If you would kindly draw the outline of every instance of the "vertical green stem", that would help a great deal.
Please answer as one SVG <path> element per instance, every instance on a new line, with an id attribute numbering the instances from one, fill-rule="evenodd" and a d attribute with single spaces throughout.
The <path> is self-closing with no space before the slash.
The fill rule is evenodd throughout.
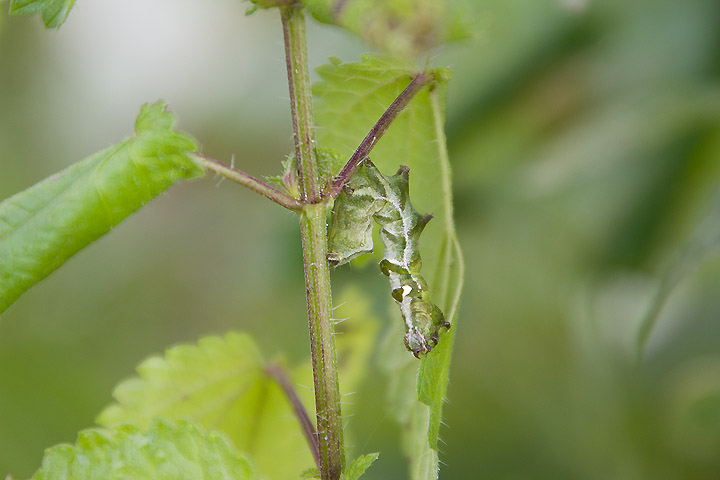
<path id="1" fill-rule="evenodd" d="M 321 479 L 326 480 L 337 480 L 340 476 L 344 463 L 344 455 L 342 421 L 338 380 L 337 358 L 333 328 L 331 321 L 331 294 L 327 253 L 326 220 L 326 203 L 308 204 L 300 216 L 300 222 L 303 245 L 307 301 L 317 418 L 317 427 L 321 461 Z"/>
<path id="2" fill-rule="evenodd" d="M 326 480 L 338 480 L 344 466 L 344 451 L 336 350 L 333 327 L 331 320 L 332 306 L 329 267 L 327 261 L 327 233 L 326 228 L 327 202 L 320 202 L 318 185 L 313 110 L 306 51 L 304 14 L 296 5 L 281 8 L 290 97 L 295 153 L 304 208 L 299 212 L 303 248 L 306 291 L 317 417 L 317 434 L 321 464 L 321 479 Z"/>
<path id="3" fill-rule="evenodd" d="M 315 203 L 319 200 L 314 128 L 315 128 L 307 58 L 305 32 L 305 23 L 303 11 L 299 7 L 289 6 L 281 9 L 281 17 L 283 29 L 292 118 L 294 149 L 299 174 L 300 188 L 303 200 L 309 203 Z"/>

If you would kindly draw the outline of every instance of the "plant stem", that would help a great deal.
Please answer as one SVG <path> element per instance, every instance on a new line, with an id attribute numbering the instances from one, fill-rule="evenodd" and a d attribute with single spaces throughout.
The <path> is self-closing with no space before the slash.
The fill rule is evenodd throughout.
<path id="1" fill-rule="evenodd" d="M 294 211 L 302 210 L 303 204 L 291 196 L 286 194 L 242 171 L 233 168 L 222 163 L 217 160 L 198 154 L 193 154 L 193 156 L 203 167 L 238 183 L 284 207 Z"/>
<path id="2" fill-rule="evenodd" d="M 280 8 L 283 28 L 290 97 L 295 154 L 302 200 L 305 206 L 299 213 L 303 250 L 308 318 L 313 370 L 317 420 L 317 434 L 320 456 L 320 470 L 322 480 L 338 480 L 345 464 L 336 349 L 333 328 L 331 321 L 332 305 L 329 268 L 327 260 L 327 202 L 322 202 L 319 196 L 312 101 L 307 62 L 304 15 L 297 5 Z"/>
<path id="3" fill-rule="evenodd" d="M 298 170 L 299 182 L 304 201 L 308 203 L 315 203 L 319 200 L 317 184 L 316 147 L 314 131 L 315 126 L 307 60 L 304 13 L 299 6 L 292 5 L 280 9 L 283 30 L 292 119 L 294 151 Z"/>
<path id="4" fill-rule="evenodd" d="M 326 221 L 327 203 L 308 204 L 300 215 L 300 222 L 303 246 L 308 314 L 317 418 L 317 426 L 321 460 L 321 479 L 326 480 L 338 480 L 344 465 L 344 455 L 342 421 L 339 390 L 337 358 L 333 328 L 331 321 L 331 293 L 327 252 L 327 242 Z"/>
<path id="5" fill-rule="evenodd" d="M 321 469 L 321 463 L 317 435 L 313 424 L 296 392 L 282 367 L 279 365 L 274 364 L 266 367 L 266 371 L 277 383 L 281 387 L 297 418 L 300 424 L 313 456 L 318 469 Z"/>
<path id="6" fill-rule="evenodd" d="M 403 110 L 414 96 L 419 91 L 434 80 L 434 74 L 431 72 L 421 72 L 414 76 L 411 82 L 392 103 L 373 127 L 360 144 L 333 183 L 329 193 L 332 198 L 336 198 L 344 186 L 350 179 L 357 169 L 362 161 L 367 157 L 374 146 L 380 140 L 394 120 Z"/>

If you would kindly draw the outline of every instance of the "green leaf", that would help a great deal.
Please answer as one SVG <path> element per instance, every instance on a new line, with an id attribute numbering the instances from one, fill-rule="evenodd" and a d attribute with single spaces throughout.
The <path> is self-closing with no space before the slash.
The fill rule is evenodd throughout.
<path id="1" fill-rule="evenodd" d="M 232 446 L 220 435 L 214 432 L 204 434 L 194 425 L 186 421 L 171 422 L 156 419 L 145 432 L 134 425 L 122 425 L 111 430 L 101 429 L 90 429 L 80 432 L 75 445 L 59 445 L 46 450 L 41 467 L 32 478 L 36 480 L 68 480 L 72 479 L 95 480 L 152 480 L 205 479 L 250 480 L 258 478 L 247 460 L 237 455 Z"/>
<path id="2" fill-rule="evenodd" d="M 104 410 L 97 419 L 99 424 L 109 426 L 125 423 L 148 425 L 157 416 L 173 419 L 190 419 L 206 428 L 224 432 L 240 450 L 250 454 L 263 477 L 275 479 L 295 478 L 307 467 L 314 464 L 300 427 L 281 389 L 265 371 L 266 364 L 252 339 L 247 335 L 231 333 L 223 337 L 209 337 L 201 339 L 197 346 L 183 345 L 170 348 L 163 357 L 151 357 L 138 367 L 139 376 L 120 383 L 112 394 L 117 402 Z M 312 378 L 308 368 L 302 368 L 290 380 L 312 387 Z M 297 389 L 306 405 L 312 404 L 311 390 Z"/>
<path id="3" fill-rule="evenodd" d="M 40 12 L 46 28 L 59 28 L 65 21 L 70 11 L 75 4 L 75 0 L 11 0 L 9 10 L 10 14 L 21 15 L 31 15 Z"/>
<path id="4" fill-rule="evenodd" d="M 665 304 L 677 286 L 705 260 L 710 255 L 720 250 L 720 189 L 718 189 L 703 217 L 684 245 L 664 273 L 661 279 L 659 287 L 644 318 L 641 323 L 638 333 L 638 358 L 642 359 L 646 344 Z"/>
<path id="5" fill-rule="evenodd" d="M 384 111 L 409 83 L 417 70 L 413 63 L 400 60 L 393 57 L 365 54 L 358 63 L 342 63 L 338 58 L 330 58 L 330 64 L 316 68 L 322 81 L 313 85 L 313 93 L 316 98 L 316 121 L 319 127 L 317 132 L 318 142 L 321 147 L 336 150 L 343 158 L 349 158 L 357 146 Z M 376 154 L 372 154 L 373 161 L 378 164 Z M 407 117 L 409 113 L 403 113 L 400 118 Z M 386 142 L 385 138 L 380 141 L 379 146 Z"/>
<path id="6" fill-rule="evenodd" d="M 357 458 L 342 472 L 340 480 L 358 480 L 379 456 L 379 453 L 373 453 L 371 454 L 367 454 Z"/>
<path id="7" fill-rule="evenodd" d="M 469 35 L 468 9 L 456 8 L 458 1 L 444 0 L 303 0 L 303 4 L 317 20 L 324 23 L 338 25 L 357 35 L 370 44 L 383 50 L 403 57 L 424 55 L 447 41 L 465 37 Z"/>
<path id="8" fill-rule="evenodd" d="M 319 470 L 316 468 L 311 468 L 301 473 L 300 478 L 301 480 L 312 479 L 317 479 L 321 478 L 321 474 Z"/>
<path id="9" fill-rule="evenodd" d="M 174 119 L 161 102 L 143 106 L 136 122 L 134 136 L 73 165 L 26 190 L 0 203 L 0 313 L 29 288 L 47 276 L 80 250 L 106 233 L 125 218 L 181 179 L 189 179 L 201 176 L 204 172 L 188 155 L 198 148 L 191 138 L 172 129 Z"/>
<path id="10" fill-rule="evenodd" d="M 443 311 L 453 327 L 441 337 L 439 344 L 422 360 L 418 371 L 417 362 L 402 348 L 402 334 L 396 334 L 381 363 L 390 375 L 393 414 L 404 426 L 406 452 L 411 456 L 412 479 L 436 478 L 438 469 L 437 442 L 447 384 L 463 274 L 462 258 L 454 228 L 449 164 L 443 131 L 445 94 L 449 72 L 444 69 L 434 70 L 436 81 L 432 87 L 419 92 L 378 143 L 370 156 L 377 167 L 385 174 L 392 173 L 402 164 L 410 167 L 410 193 L 413 206 L 420 212 L 434 215 L 421 236 L 420 247 L 423 264 L 423 273 L 430 287 L 431 298 Z M 320 99 L 316 106 L 319 145 L 336 150 L 348 158 L 383 112 L 410 81 L 415 71 L 410 64 L 384 56 L 365 55 L 359 63 L 340 64 L 337 60 L 317 70 L 322 80 L 313 90 Z M 393 308 L 393 329 L 403 330 Z"/>

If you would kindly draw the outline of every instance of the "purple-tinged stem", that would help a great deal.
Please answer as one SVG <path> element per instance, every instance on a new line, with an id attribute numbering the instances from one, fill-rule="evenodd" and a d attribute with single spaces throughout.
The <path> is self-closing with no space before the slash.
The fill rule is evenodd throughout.
<path id="1" fill-rule="evenodd" d="M 330 276 L 327 258 L 327 202 L 323 202 L 320 196 L 312 104 L 312 94 L 310 86 L 307 60 L 304 15 L 299 4 L 281 8 L 281 17 L 284 36 L 293 130 L 293 138 L 303 207 L 299 214 L 300 228 L 302 240 L 310 343 L 312 361 L 321 480 L 338 480 L 342 473 L 345 461 L 339 388 L 337 355 L 333 327 L 331 320 L 332 306 Z"/>
<path id="2" fill-rule="evenodd" d="M 353 154 L 340 173 L 335 179 L 330 190 L 329 194 L 332 198 L 336 198 L 342 189 L 356 171 L 360 164 L 369 154 L 372 149 L 384 134 L 395 119 L 404 109 L 415 95 L 424 87 L 429 84 L 434 80 L 434 76 L 432 72 L 421 72 L 414 76 L 411 82 L 400 94 L 388 108 L 366 136 Z"/>
<path id="3" fill-rule="evenodd" d="M 219 161 L 200 154 L 192 154 L 195 159 L 206 169 L 212 171 L 238 183 L 288 209 L 295 211 L 299 211 L 303 208 L 303 204 L 298 200 L 291 196 L 284 193 L 246 173 L 226 165 Z"/>
<path id="4" fill-rule="evenodd" d="M 315 126 L 306 50 L 304 13 L 299 6 L 291 5 L 280 9 L 284 40 L 292 122 L 294 150 L 302 199 L 308 203 L 316 203 L 319 199 L 316 160 Z"/>
<path id="5" fill-rule="evenodd" d="M 321 462 L 317 435 L 313 424 L 290 381 L 287 377 L 282 367 L 278 365 L 269 365 L 265 370 L 277 383 L 281 387 L 299 422 L 318 469 L 321 469 Z"/>

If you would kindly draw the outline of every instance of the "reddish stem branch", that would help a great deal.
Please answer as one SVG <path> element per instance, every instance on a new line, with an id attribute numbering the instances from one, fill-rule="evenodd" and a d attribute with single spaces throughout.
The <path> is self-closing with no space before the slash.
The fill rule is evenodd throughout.
<path id="1" fill-rule="evenodd" d="M 265 370 L 277 383 L 281 387 L 299 422 L 318 469 L 321 469 L 321 462 L 317 435 L 313 424 L 296 392 L 281 366 L 277 365 L 269 365 Z"/>
<path id="2" fill-rule="evenodd" d="M 297 212 L 303 208 L 303 204 L 293 197 L 284 193 L 246 173 L 226 165 L 219 161 L 200 154 L 193 154 L 193 156 L 203 167 L 238 183 L 284 207 Z"/>
<path id="3" fill-rule="evenodd" d="M 332 198 L 336 198 L 339 193 L 355 172 L 361 163 L 369 154 L 372 149 L 385 133 L 395 119 L 404 109 L 415 95 L 424 87 L 429 84 L 434 80 L 434 76 L 432 72 L 421 72 L 416 75 L 410 83 L 388 108 L 366 136 L 353 154 L 340 173 L 335 179 L 330 190 L 329 194 Z"/>

